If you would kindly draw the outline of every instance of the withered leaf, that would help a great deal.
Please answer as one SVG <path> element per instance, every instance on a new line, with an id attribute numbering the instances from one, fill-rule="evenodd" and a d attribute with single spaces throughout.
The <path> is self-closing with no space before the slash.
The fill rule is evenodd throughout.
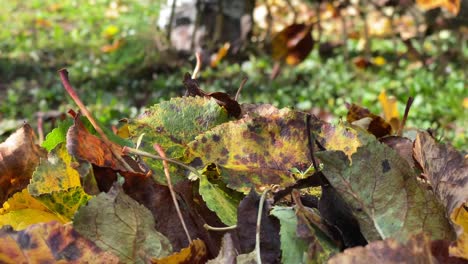
<path id="1" fill-rule="evenodd" d="M 83 124 L 80 118 L 80 114 L 75 116 L 74 123 L 69 129 L 67 133 L 67 148 L 70 154 L 80 160 L 87 161 L 100 167 L 110 168 L 116 171 L 120 171 L 120 172 L 144 177 L 148 173 L 143 167 L 130 157 L 122 153 L 122 146 L 112 142 L 106 142 L 96 136 L 89 133 Z M 116 154 L 123 158 L 122 159 L 136 172 L 130 172 L 124 165 L 121 159 L 116 158 Z"/>
<path id="2" fill-rule="evenodd" d="M 205 245 L 203 241 L 199 239 L 196 239 L 191 242 L 189 246 L 183 249 L 179 252 L 177 252 L 169 256 L 162 258 L 156 259 L 152 259 L 150 263 L 159 264 L 171 264 L 175 263 L 182 264 L 202 264 L 206 263 L 207 259 L 207 250 Z"/>
<path id="3" fill-rule="evenodd" d="M 34 224 L 24 230 L 17 232 L 7 228 L 0 229 L 0 262 L 5 263 L 92 263 L 99 259 L 99 263 L 120 263 L 119 258 L 109 252 L 105 252 L 98 247 L 92 242 L 83 237 L 74 230 L 71 225 L 63 225 L 57 222 L 50 222 L 48 223 Z"/>
<path id="4" fill-rule="evenodd" d="M 431 242 L 430 237 L 422 234 L 419 234 L 409 239 L 406 244 L 400 244 L 396 239 L 388 239 L 381 241 L 375 241 L 369 244 L 365 247 L 358 247 L 347 249 L 343 252 L 331 258 L 328 262 L 330 264 L 378 263 L 386 264 L 407 263 L 438 263 L 431 253 Z"/>
<path id="5" fill-rule="evenodd" d="M 222 241 L 222 245 L 219 253 L 218 256 L 214 259 L 208 261 L 207 264 L 236 264 L 237 250 L 234 245 L 234 242 L 230 233 L 226 233 L 223 237 Z"/>
<path id="6" fill-rule="evenodd" d="M 121 187 L 115 184 L 111 190 L 107 193 L 102 193 L 90 200 L 86 206 L 81 207 L 75 215 L 73 225 L 76 231 L 85 237 L 95 242 L 97 246 L 106 251 L 109 251 L 118 256 L 123 263 L 145 263 L 154 258 L 167 256 L 173 251 L 169 240 L 156 230 L 154 220 L 149 210 L 134 200 L 124 193 Z"/>
<path id="7" fill-rule="evenodd" d="M 450 249 L 450 254 L 468 259 L 468 159 L 458 152 L 452 146 L 437 143 L 427 132 L 420 132 L 417 136 L 414 147 L 414 156 L 421 166 L 433 189 L 436 194 L 445 206 L 447 216 L 450 220 L 456 231 L 458 236 L 458 240 Z"/>
<path id="8" fill-rule="evenodd" d="M 47 158 L 47 152 L 33 142 L 35 142 L 35 135 L 30 125 L 26 124 L 24 126 L 8 137 L 6 141 L 0 144 L 0 205 L 15 193 L 22 190 L 27 186 L 32 175 L 41 158 Z"/>
<path id="9" fill-rule="evenodd" d="M 351 162 L 343 152 L 333 151 L 317 152 L 317 156 L 324 164 L 323 173 L 332 185 L 352 209 L 353 214 L 359 222 L 364 237 L 369 241 L 392 238 L 404 241 L 412 235 L 423 231 L 431 233 L 433 239 L 450 239 L 454 237 L 453 230 L 444 215 L 444 209 L 435 196 L 420 185 L 416 174 L 403 159 L 391 148 L 374 139 L 358 149 L 351 157 Z"/>
<path id="10" fill-rule="evenodd" d="M 383 118 L 372 113 L 367 109 L 352 103 L 348 110 L 347 118 L 347 122 L 357 125 L 365 129 L 370 133 L 379 138 L 388 135 L 392 132 L 392 126 Z"/>
<path id="11" fill-rule="evenodd" d="M 240 254 L 245 254 L 253 251 L 255 247 L 255 242 L 257 218 L 260 200 L 260 196 L 252 189 L 249 194 L 242 200 L 239 206 L 238 211 L 237 227 L 236 231 L 240 245 Z M 280 263 L 280 225 L 278 219 L 273 216 L 270 216 L 268 212 L 271 208 L 271 202 L 267 200 L 263 208 L 262 217 L 260 225 L 261 227 L 260 238 L 261 258 L 263 263 Z"/>
<path id="12" fill-rule="evenodd" d="M 272 55 L 273 59 L 278 60 L 284 60 L 287 64 L 292 65 L 296 65 L 303 61 L 307 57 L 311 51 L 314 45 L 314 41 L 311 34 L 312 28 L 312 24 L 307 25 L 305 24 L 292 24 L 281 31 L 273 37 L 272 42 Z"/>

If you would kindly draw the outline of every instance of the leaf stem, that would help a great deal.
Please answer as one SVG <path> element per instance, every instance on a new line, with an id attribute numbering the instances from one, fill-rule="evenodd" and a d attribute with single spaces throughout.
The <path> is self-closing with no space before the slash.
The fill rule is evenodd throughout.
<path id="1" fill-rule="evenodd" d="M 397 134 L 398 136 L 402 136 L 403 130 L 408 117 L 409 111 L 414 100 L 414 98 L 410 96 L 408 99 L 405 109 L 404 115 L 402 121 L 402 122 L 399 129 Z"/>
<path id="2" fill-rule="evenodd" d="M 195 54 L 196 58 L 196 65 L 193 73 L 192 74 L 191 78 L 194 79 L 196 79 L 201 67 L 201 56 L 200 52 L 196 52 Z"/>
<path id="3" fill-rule="evenodd" d="M 246 76 L 244 76 L 238 89 L 235 96 L 234 100 L 237 101 L 238 101 L 240 94 L 248 79 L 248 77 Z"/>
<path id="4" fill-rule="evenodd" d="M 189 233 L 182 215 L 177 200 L 175 192 L 172 185 L 170 176 L 169 171 L 169 167 L 167 161 L 168 160 L 162 160 L 164 171 L 168 185 L 168 187 L 170 191 L 174 205 L 176 209 L 177 213 L 187 237 L 188 241 L 188 244 L 190 244 L 192 240 Z M 156 143 L 156 144 L 153 145 L 154 149 L 158 152 L 161 157 L 166 158 L 165 152 L 163 150 L 161 146 Z"/>
<path id="5" fill-rule="evenodd" d="M 215 231 L 226 231 L 233 230 L 237 228 L 237 225 L 230 226 L 224 227 L 214 227 L 209 225 L 205 223 L 203 226 L 206 230 Z"/>
<path id="6" fill-rule="evenodd" d="M 177 160 L 152 154 L 144 151 L 133 148 L 126 146 L 124 146 L 122 151 L 125 153 L 130 153 L 150 158 L 159 160 L 163 160 L 172 163 L 176 164 L 189 170 L 198 176 L 198 178 L 202 178 L 199 172 L 194 168 L 183 163 Z"/>
<path id="7" fill-rule="evenodd" d="M 266 189 L 265 189 L 261 196 L 259 204 L 258 215 L 257 213 L 256 233 L 256 241 L 255 248 L 257 264 L 262 264 L 261 258 L 260 247 L 260 237 L 261 225 L 261 221 L 263 209 L 263 207 L 266 197 L 267 193 L 271 190 L 268 188 Z"/>
<path id="8" fill-rule="evenodd" d="M 119 153 L 117 153 L 113 147 L 111 142 L 87 108 L 81 100 L 75 90 L 71 85 L 68 76 L 68 71 L 65 69 L 61 69 L 58 71 L 60 76 L 62 84 L 67 92 L 78 106 L 81 112 L 83 113 L 93 126 L 98 134 L 100 135 L 105 144 L 107 144 L 112 153 L 117 160 L 124 166 L 127 171 L 131 172 L 135 172 L 131 166 L 123 159 Z"/>

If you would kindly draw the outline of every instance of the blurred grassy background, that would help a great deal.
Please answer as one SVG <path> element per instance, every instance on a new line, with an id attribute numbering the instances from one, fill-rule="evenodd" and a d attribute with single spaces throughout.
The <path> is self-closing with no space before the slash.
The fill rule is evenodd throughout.
<path id="1" fill-rule="evenodd" d="M 4 137 L 24 120 L 36 125 L 37 113 L 54 111 L 65 112 L 71 108 L 77 109 L 63 89 L 56 71 L 61 68 L 68 68 L 70 79 L 82 99 L 100 121 L 108 125 L 116 125 L 119 119 L 136 116 L 145 107 L 175 96 L 183 95 L 184 89 L 182 83 L 183 73 L 193 71 L 194 57 L 182 58 L 175 56 L 162 48 L 166 45 L 164 35 L 156 26 L 161 2 L 148 0 L 120 1 L 95 0 L 91 1 L 12 0 L 3 2 L 0 11 L 0 81 L 0 136 Z M 395 51 L 406 53 L 406 47 L 389 39 L 374 39 L 372 48 L 374 59 L 379 61 L 371 67 L 363 68 L 350 64 L 340 52 L 324 60 L 315 49 L 304 62 L 294 67 L 283 67 L 281 74 L 274 81 L 269 78 L 274 62 L 265 50 L 252 48 L 246 52 L 247 60 L 240 61 L 225 59 L 215 68 L 206 68 L 201 72 L 200 81 L 202 88 L 207 91 L 225 91 L 234 95 L 244 75 L 249 78 L 240 98 L 241 103 L 250 102 L 271 103 L 279 107 L 291 106 L 306 111 L 310 110 L 334 121 L 346 115 L 345 102 L 361 104 L 375 113 L 383 113 L 377 97 L 383 89 L 397 99 L 399 112 L 403 113 L 408 96 L 416 97 L 406 125 L 423 129 L 431 128 L 438 132 L 438 137 L 452 142 L 456 147 L 467 150 L 468 92 L 466 85 L 466 65 L 450 61 L 442 66 L 436 63 L 421 67 L 409 60 L 400 61 L 398 67 L 394 67 Z M 444 53 L 457 45 L 455 32 L 443 31 L 427 38 L 424 48 L 428 55 Z M 356 56 L 360 53 L 359 40 L 351 39 L 346 44 L 351 55 Z M 462 48 L 463 56 L 468 56 L 468 48 L 466 42 Z M 46 122 L 45 133 L 54 126 Z"/>

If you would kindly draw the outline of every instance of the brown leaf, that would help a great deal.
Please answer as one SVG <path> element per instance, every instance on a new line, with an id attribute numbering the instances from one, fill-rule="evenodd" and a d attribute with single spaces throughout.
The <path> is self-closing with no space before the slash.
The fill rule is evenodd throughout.
<path id="1" fill-rule="evenodd" d="M 203 241 L 199 239 L 191 241 L 190 246 L 183 249 L 179 252 L 177 252 L 169 256 L 163 258 L 157 259 L 152 259 L 150 263 L 161 264 L 171 264 L 175 263 L 182 264 L 199 264 L 206 263 L 207 259 L 207 250 L 205 245 Z"/>
<path id="2" fill-rule="evenodd" d="M 422 132 L 417 135 L 414 147 L 414 156 L 421 166 L 433 189 L 436 194 L 445 206 L 447 216 L 450 220 L 457 233 L 458 239 L 456 243 L 450 250 L 451 254 L 468 259 L 468 163 L 468 159 L 458 152 L 452 146 L 437 143 L 427 132 Z"/>
<path id="3" fill-rule="evenodd" d="M 255 247 L 255 242 L 257 218 L 260 200 L 260 196 L 252 189 L 248 195 L 242 200 L 238 208 L 238 221 L 236 230 L 240 245 L 240 254 L 251 253 Z M 279 221 L 276 217 L 270 216 L 268 212 L 272 204 L 267 200 L 265 203 L 264 209 L 262 213 L 260 238 L 261 258 L 263 263 L 280 263 L 280 237 L 279 233 L 280 229 Z"/>
<path id="4" fill-rule="evenodd" d="M 363 128 L 378 138 L 388 135 L 392 132 L 392 128 L 390 124 L 386 122 L 383 118 L 372 113 L 367 109 L 362 107 L 355 104 L 353 104 L 348 108 L 347 121 L 348 122 Z"/>
<path id="5" fill-rule="evenodd" d="M 314 43 L 311 32 L 312 30 L 312 25 L 300 24 L 292 24 L 281 31 L 273 37 L 272 42 L 272 57 L 276 60 L 281 60 L 285 62 L 290 65 L 296 65 L 303 61 L 307 57 L 311 51 L 313 47 Z"/>
<path id="6" fill-rule="evenodd" d="M 41 158 L 47 159 L 47 152 L 43 149 L 34 143 L 36 138 L 34 133 L 30 125 L 26 124 L 24 126 L 8 137 L 6 141 L 0 144 L 0 205 L 15 193 L 22 190 L 27 186 L 32 175 Z"/>
<path id="7" fill-rule="evenodd" d="M 87 161 L 99 167 L 111 168 L 113 170 L 132 175 L 144 177 L 147 175 L 147 171 L 141 168 L 143 167 L 130 157 L 123 154 L 121 145 L 111 142 L 107 142 L 88 132 L 80 119 L 80 115 L 76 115 L 74 119 L 74 124 L 69 129 L 67 133 L 67 148 L 70 154 L 76 157 L 77 159 Z M 126 162 L 130 165 L 135 172 L 129 172 L 124 165 L 122 161 L 117 158 L 115 154 L 119 155 Z"/>
<path id="8" fill-rule="evenodd" d="M 420 168 L 418 162 L 417 164 L 413 158 L 413 141 L 407 138 L 396 136 L 389 136 L 387 137 L 381 138 L 380 141 L 393 149 L 403 158 L 404 158 L 413 169 Z"/>
<path id="9" fill-rule="evenodd" d="M 334 256 L 327 262 L 330 264 L 373 263 L 389 264 L 404 263 L 437 263 L 437 262 L 431 253 L 431 242 L 429 236 L 421 234 L 414 236 L 405 244 L 399 244 L 395 239 L 388 239 L 381 241 L 375 241 L 369 244 L 365 247 L 356 247 L 344 250 L 344 252 Z"/>
<path id="10" fill-rule="evenodd" d="M 26 229 L 18 232 L 6 228 L 0 229 L 0 262 L 5 263 L 92 263 L 99 259 L 99 263 L 119 263 L 119 259 L 115 256 L 108 252 L 104 252 L 93 243 L 80 235 L 73 229 L 71 225 L 63 225 L 57 222 L 44 223 L 32 225 Z"/>
<path id="11" fill-rule="evenodd" d="M 188 246 L 187 238 L 184 232 L 180 232 L 183 228 L 177 215 L 168 187 L 155 182 L 153 178 L 149 178 L 131 177 L 126 179 L 123 187 L 126 193 L 135 200 L 142 204 L 152 212 L 156 223 L 156 229 L 167 237 L 170 241 L 175 251 L 179 251 L 183 248 Z M 218 219 L 216 215 L 208 209 L 199 194 L 193 194 L 193 183 L 186 180 L 174 185 L 179 205 L 188 230 L 193 239 L 198 238 L 202 239 L 206 245 L 208 252 L 208 258 L 213 257 L 218 253 L 220 245 L 221 238 L 223 234 L 219 232 L 209 232 L 202 226 L 206 223 L 212 226 L 223 226 L 222 222 Z"/>
<path id="12" fill-rule="evenodd" d="M 241 114 L 241 108 L 238 102 L 230 97 L 227 93 L 217 92 L 207 93 L 200 88 L 198 82 L 194 79 L 192 79 L 189 73 L 185 73 L 183 83 L 187 90 L 186 95 L 189 96 L 199 96 L 216 99 L 217 104 L 225 108 L 229 115 L 236 118 L 239 118 Z"/>

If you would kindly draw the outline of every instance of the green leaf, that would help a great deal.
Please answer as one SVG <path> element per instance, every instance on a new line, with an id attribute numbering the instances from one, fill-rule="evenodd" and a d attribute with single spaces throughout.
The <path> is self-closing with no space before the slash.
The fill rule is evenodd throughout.
<path id="1" fill-rule="evenodd" d="M 43 204 L 51 211 L 61 216 L 64 216 L 69 219 L 73 219 L 74 214 L 79 208 L 87 203 L 92 197 L 84 192 L 83 188 L 78 186 L 76 187 L 70 188 L 67 190 L 52 192 L 53 193 L 42 194 L 36 197 L 34 197 Z"/>
<path id="2" fill-rule="evenodd" d="M 69 128 L 73 123 L 74 122 L 70 119 L 66 119 L 66 120 L 59 122 L 58 126 L 51 131 L 51 132 L 47 134 L 46 138 L 44 141 L 41 146 L 43 147 L 49 152 L 53 149 L 59 144 L 66 141 L 66 135 Z"/>
<path id="3" fill-rule="evenodd" d="M 146 110 L 144 114 L 138 118 L 129 122 L 128 128 L 131 136 L 135 143 L 141 135 L 143 135 L 141 147 L 144 150 L 151 153 L 155 152 L 153 147 L 154 143 L 158 143 L 164 150 L 168 157 L 178 159 L 182 158 L 189 142 L 193 140 L 199 134 L 229 120 L 226 110 L 218 105 L 214 100 L 201 97 L 182 97 L 180 98 L 174 98 L 169 101 L 162 102 Z M 166 180 L 164 175 L 162 163 L 156 160 L 143 158 L 153 171 L 157 181 L 165 184 Z M 184 178 L 184 170 L 174 165 L 170 164 L 170 170 L 173 184 Z"/>
<path id="4" fill-rule="evenodd" d="M 361 147 L 351 156 L 351 162 L 342 151 L 327 151 L 317 153 L 317 157 L 324 163 L 323 173 L 332 185 L 350 206 L 361 227 L 361 231 L 368 241 L 390 238 L 394 238 L 401 241 L 406 241 L 410 236 L 424 231 L 430 233 L 433 239 L 446 239 L 450 240 L 454 238 L 454 233 L 448 221 L 445 217 L 445 212 L 443 207 L 433 194 L 420 185 L 415 173 L 405 160 L 392 149 L 374 139 L 369 139 L 369 142 Z"/>
<path id="5" fill-rule="evenodd" d="M 190 149 L 186 154 L 186 159 L 194 162 L 201 159 L 203 166 L 213 163 L 217 165 L 221 172 L 221 179 L 231 188 L 247 194 L 251 187 L 256 187 L 257 190 L 272 184 L 288 185 L 296 182 L 291 169 L 296 168 L 304 172 L 310 167 L 309 150 L 307 146 L 307 138 L 304 113 L 285 108 L 280 110 L 275 109 L 262 115 L 245 116 L 243 119 L 222 124 L 197 137 L 189 145 Z"/>
<path id="6" fill-rule="evenodd" d="M 206 204 L 208 208 L 216 213 L 223 223 L 229 226 L 235 225 L 237 222 L 237 208 L 239 204 L 243 197 L 242 194 L 229 189 L 230 188 L 225 187 L 223 182 L 217 181 L 219 183 L 211 183 L 208 176 L 204 172 L 200 180 L 199 188 L 199 192 Z"/>
<path id="7" fill-rule="evenodd" d="M 170 255 L 172 251 L 171 244 L 167 238 L 155 230 L 155 224 L 153 216 L 149 210 L 125 194 L 120 186 L 115 185 L 108 193 L 102 193 L 90 200 L 87 205 L 81 208 L 75 215 L 73 225 L 77 232 L 94 242 L 98 246 L 105 251 L 109 251 L 118 256 L 123 263 L 146 263 L 152 258 L 159 258 Z"/>
<path id="8" fill-rule="evenodd" d="M 270 213 L 280 220 L 281 229 L 280 230 L 281 243 L 282 259 L 282 263 L 287 264 L 294 264 L 303 262 L 304 253 L 307 252 L 308 247 L 308 243 L 302 239 L 297 236 L 297 217 L 294 208 L 288 207 L 274 206 Z"/>

